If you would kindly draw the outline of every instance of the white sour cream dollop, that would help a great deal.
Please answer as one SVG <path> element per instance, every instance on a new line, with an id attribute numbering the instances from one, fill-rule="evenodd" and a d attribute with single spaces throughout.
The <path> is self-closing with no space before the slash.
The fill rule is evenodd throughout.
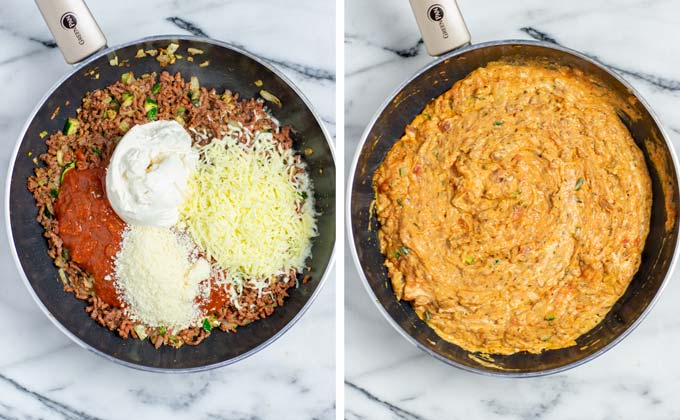
<path id="1" fill-rule="evenodd" d="M 178 208 L 184 200 L 186 187 L 189 176 L 196 166 L 199 154 L 191 147 L 191 137 L 181 125 L 175 121 L 156 121 L 145 124 L 134 126 L 119 142 L 111 158 L 106 175 L 106 192 L 112 207 L 119 216 L 128 224 L 163 227 L 170 227 L 178 222 Z"/>

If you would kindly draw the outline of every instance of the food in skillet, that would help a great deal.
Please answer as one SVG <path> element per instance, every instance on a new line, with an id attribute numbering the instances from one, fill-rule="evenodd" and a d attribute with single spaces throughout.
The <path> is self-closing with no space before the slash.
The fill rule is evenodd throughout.
<path id="1" fill-rule="evenodd" d="M 49 247 L 65 289 L 88 302 L 87 311 L 97 322 L 127 338 L 149 339 L 157 348 L 164 344 L 175 347 L 198 344 L 215 329 L 235 332 L 237 327 L 271 315 L 277 306 L 283 305 L 289 289 L 295 286 L 311 253 L 311 239 L 317 234 L 312 186 L 301 157 L 294 151 L 290 127 L 281 125 L 269 113 L 262 100 L 242 99 L 228 91 L 221 94 L 201 86 L 197 77 L 186 81 L 180 74 L 124 74 L 120 82 L 86 94 L 75 118 L 68 118 L 63 132 L 52 133 L 46 140 L 48 151 L 40 156 L 41 161 L 27 185 L 35 198 Z"/>
<path id="2" fill-rule="evenodd" d="M 429 104 L 406 128 L 404 136 L 393 146 L 373 176 L 380 245 L 397 298 L 411 302 L 417 314 L 444 339 L 470 351 L 494 354 L 533 353 L 575 345 L 577 338 L 595 327 L 623 294 L 639 266 L 650 223 L 651 185 L 644 158 L 616 112 L 626 105 L 617 103 L 601 86 L 578 71 L 541 62 L 529 63 L 494 62 L 471 73 Z"/>

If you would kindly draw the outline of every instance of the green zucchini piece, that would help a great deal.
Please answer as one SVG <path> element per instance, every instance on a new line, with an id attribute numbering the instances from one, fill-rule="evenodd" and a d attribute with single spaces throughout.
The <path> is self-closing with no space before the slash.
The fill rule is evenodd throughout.
<path id="1" fill-rule="evenodd" d="M 137 335 L 139 340 L 145 340 L 148 336 L 146 332 L 146 327 L 140 324 L 138 324 L 133 327 Z"/>
<path id="2" fill-rule="evenodd" d="M 124 92 L 121 96 L 122 101 L 122 106 L 129 106 L 132 104 L 133 96 L 131 93 Z"/>
<path id="3" fill-rule="evenodd" d="M 157 109 L 158 107 L 158 102 L 150 98 L 146 98 L 144 102 L 144 108 L 145 112 L 148 112 L 153 109 Z"/>
<path id="4" fill-rule="evenodd" d="M 196 106 L 200 105 L 200 92 L 201 94 L 199 80 L 196 76 L 192 76 L 190 79 L 189 95 L 193 105 Z"/>
<path id="5" fill-rule="evenodd" d="M 73 161 L 66 164 L 63 169 L 60 176 L 60 183 L 63 183 L 64 179 L 66 173 L 75 167 L 75 161 L 74 163 Z"/>
<path id="6" fill-rule="evenodd" d="M 121 82 L 124 84 L 130 84 L 135 80 L 133 72 L 126 72 L 128 73 L 124 73 L 121 77 Z"/>
<path id="7" fill-rule="evenodd" d="M 74 118 L 68 118 L 65 124 L 63 132 L 66 135 L 75 135 L 79 127 L 79 122 Z"/>

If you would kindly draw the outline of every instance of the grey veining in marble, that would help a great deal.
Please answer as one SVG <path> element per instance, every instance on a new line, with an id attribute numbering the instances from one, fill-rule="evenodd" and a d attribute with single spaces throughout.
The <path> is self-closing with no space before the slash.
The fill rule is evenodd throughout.
<path id="1" fill-rule="evenodd" d="M 1 228 L 0 261 L 0 374 L 0 419 L 120 419 L 124 418 L 239 419 L 333 419 L 335 406 L 334 271 L 313 306 L 293 328 L 279 340 L 259 353 L 233 366 L 199 374 L 163 375 L 136 371 L 107 361 L 78 347 L 54 327 L 33 301 L 21 281 L 8 251 L 3 223 Z M 191 33 L 211 37 L 237 45 L 271 62 L 296 83 L 311 101 L 331 132 L 335 132 L 335 3 L 330 0 L 306 0 L 291 2 L 281 0 L 181 1 L 176 0 L 118 1 L 90 0 L 89 5 L 112 45 L 155 34 Z M 45 91 L 68 70 L 33 2 L 28 0 L 3 0 L 0 12 L 0 77 L 3 83 L 0 105 L 0 129 L 3 145 L 0 151 L 0 173 L 5 174 L 13 145 L 26 118 Z"/>
<path id="2" fill-rule="evenodd" d="M 572 419 L 606 420 L 613 419 L 680 419 L 680 367 L 673 356 L 680 347 L 680 323 L 677 312 L 680 290 L 678 274 L 673 275 L 660 301 L 643 324 L 618 346 L 599 358 L 578 368 L 554 376 L 531 379 L 498 379 L 463 372 L 433 359 L 409 344 L 384 320 L 367 295 L 346 249 L 346 329 L 346 419 L 481 419 L 485 420 Z M 680 141 L 680 2 L 657 0 L 577 0 L 568 2 L 481 0 L 458 0 L 475 42 L 503 39 L 538 39 L 563 45 L 583 52 L 600 60 L 633 84 L 657 113 L 677 149 Z M 426 53 L 407 2 L 386 0 L 347 0 L 345 45 L 346 63 L 346 138 L 345 155 L 347 171 L 365 126 L 379 106 L 398 85 L 431 60 Z"/>

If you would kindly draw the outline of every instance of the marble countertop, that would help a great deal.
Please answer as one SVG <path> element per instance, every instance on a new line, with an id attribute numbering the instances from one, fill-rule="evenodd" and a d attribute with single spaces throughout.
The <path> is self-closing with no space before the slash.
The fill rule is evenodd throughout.
<path id="1" fill-rule="evenodd" d="M 680 366 L 662 352 L 680 347 L 680 325 L 676 304 L 680 299 L 680 273 L 673 274 L 661 299 L 646 320 L 622 343 L 599 358 L 578 368 L 549 377 L 530 379 L 499 379 L 464 372 L 435 360 L 406 342 L 383 318 L 369 298 L 346 249 L 346 319 L 345 323 L 346 345 L 346 419 L 357 419 L 511 419 L 667 419 L 680 417 L 680 403 L 676 394 L 680 377 Z M 483 0 L 458 0 L 475 42 L 513 38 L 550 40 L 597 57 L 627 79 L 647 100 L 659 116 L 676 148 L 680 150 L 680 36 L 680 2 L 640 0 L 577 0 L 566 2 Z M 431 60 L 426 54 L 407 1 L 377 0 L 348 0 L 346 10 L 346 121 L 345 162 L 347 171 L 366 124 L 387 96 L 402 82 Z"/>
<path id="2" fill-rule="evenodd" d="M 164 375 L 141 372 L 112 363 L 75 345 L 50 322 L 33 301 L 19 277 L 7 247 L 4 222 L 1 227 L 0 264 L 0 335 L 4 338 L 0 347 L 0 419 L 105 419 L 128 418 L 253 419 L 329 419 L 334 417 L 335 397 L 335 284 L 333 271 L 314 304 L 296 325 L 280 339 L 257 354 L 233 366 L 198 374 Z M 335 130 L 335 4 L 332 0 L 270 1 L 235 0 L 229 1 L 199 0 L 190 1 L 164 0 L 115 2 L 90 0 L 89 5 L 112 46 L 153 34 L 202 34 L 238 45 L 270 61 L 296 83 L 312 102 L 333 135 Z M 4 143 L 0 153 L 0 173 L 6 174 L 11 151 L 25 120 L 37 102 L 53 83 L 69 70 L 33 2 L 24 0 L 3 0 L 0 18 L 0 78 L 4 84 L 0 106 L 0 129 Z"/>

